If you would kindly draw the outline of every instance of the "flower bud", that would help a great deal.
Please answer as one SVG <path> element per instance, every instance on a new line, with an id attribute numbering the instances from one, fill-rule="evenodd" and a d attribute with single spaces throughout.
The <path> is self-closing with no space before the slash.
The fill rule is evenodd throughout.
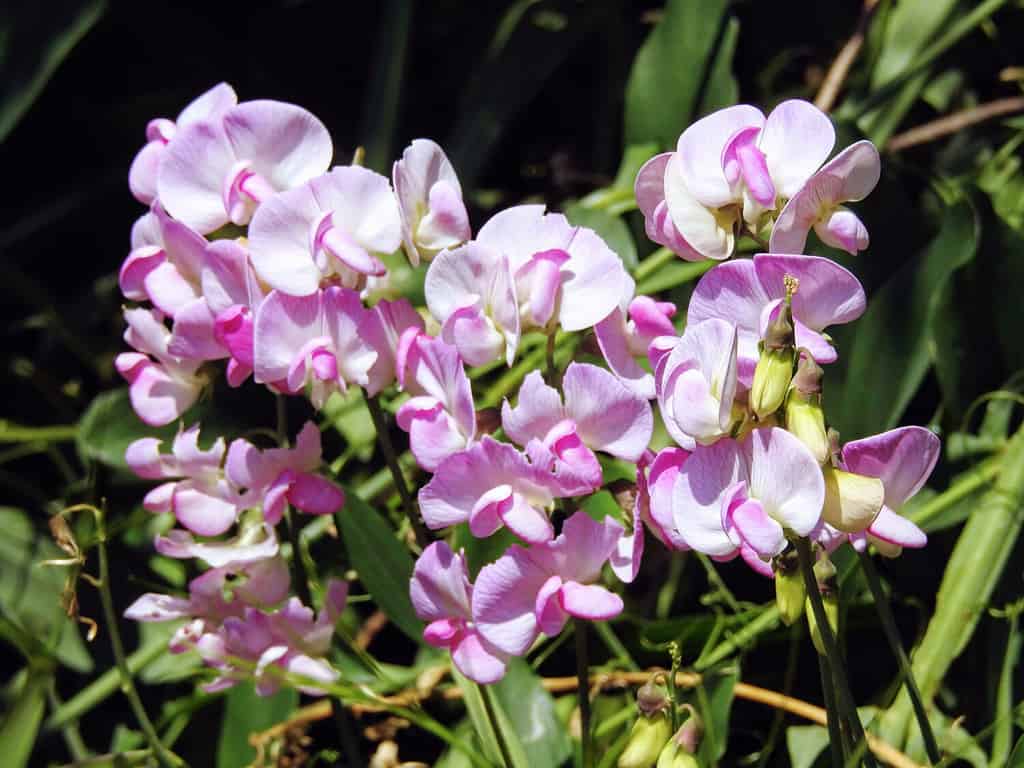
<path id="1" fill-rule="evenodd" d="M 641 716 L 637 719 L 632 728 L 626 748 L 620 756 L 617 764 L 619 768 L 649 768 L 654 765 L 671 735 L 671 722 L 666 712 L 661 711 L 650 717 Z"/>
<path id="2" fill-rule="evenodd" d="M 699 764 L 694 755 L 698 750 L 704 731 L 703 721 L 693 707 L 688 704 L 682 707 L 689 713 L 688 717 L 665 746 L 658 757 L 657 768 L 699 768 Z"/>
<path id="3" fill-rule="evenodd" d="M 823 470 L 826 491 L 823 512 L 824 520 L 838 530 L 848 533 L 857 533 L 866 530 L 876 518 L 884 502 L 884 488 L 882 482 L 877 478 L 860 475 L 826 465 Z"/>
<path id="4" fill-rule="evenodd" d="M 819 397 L 814 395 L 807 397 L 794 388 L 787 399 L 785 412 L 787 429 L 804 443 L 819 464 L 824 464 L 830 456 L 830 447 L 825 427 L 824 416 Z"/>
<path id="5" fill-rule="evenodd" d="M 839 611 L 838 600 L 833 590 L 829 590 L 822 594 L 823 607 L 834 638 L 838 633 L 838 617 Z M 805 607 L 811 638 L 814 646 L 820 655 L 827 655 L 810 598 L 807 598 Z"/>
<path id="6" fill-rule="evenodd" d="M 667 743 L 659 756 L 656 768 L 699 768 L 699 764 L 695 756 L 678 745 L 674 739 Z"/>
<path id="7" fill-rule="evenodd" d="M 792 348 L 771 349 L 766 345 L 757 364 L 750 394 L 750 406 L 759 419 L 763 419 L 778 410 L 782 405 L 791 381 L 794 353 Z"/>
<path id="8" fill-rule="evenodd" d="M 791 549 L 773 558 L 772 564 L 775 575 L 776 603 L 780 613 L 780 617 L 785 625 L 790 626 L 796 622 L 803 614 L 806 595 L 806 590 L 802 576 L 799 570 L 797 558 L 794 551 Z"/>
<path id="9" fill-rule="evenodd" d="M 637 694 L 637 705 L 638 709 L 642 715 L 649 718 L 656 714 L 664 711 L 668 708 L 670 701 L 668 695 L 667 690 L 663 687 L 654 683 L 653 680 L 650 680 L 639 688 Z"/>

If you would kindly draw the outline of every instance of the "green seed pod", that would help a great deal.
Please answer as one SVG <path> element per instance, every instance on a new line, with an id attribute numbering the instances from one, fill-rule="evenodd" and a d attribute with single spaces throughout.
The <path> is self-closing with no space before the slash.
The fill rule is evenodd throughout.
<path id="1" fill-rule="evenodd" d="M 775 579 L 776 603 L 780 613 L 781 620 L 788 626 L 793 625 L 803 614 L 806 595 L 806 588 L 801 574 L 798 569 L 776 570 Z"/>
<path id="2" fill-rule="evenodd" d="M 824 464 L 830 456 L 830 446 L 826 431 L 823 410 L 818 396 L 805 396 L 794 388 L 787 399 L 785 413 L 787 430 L 794 434 L 808 448 L 819 464 Z"/>
<path id="3" fill-rule="evenodd" d="M 682 747 L 673 739 L 667 743 L 659 756 L 656 768 L 700 768 L 699 763 L 695 756 Z"/>
<path id="4" fill-rule="evenodd" d="M 661 752 L 671 736 L 671 722 L 666 712 L 661 711 L 650 717 L 640 716 L 633 725 L 628 743 L 624 751 L 620 756 L 617 764 L 619 768 L 651 768 L 658 760 Z"/>
<path id="5" fill-rule="evenodd" d="M 811 638 L 814 645 L 819 654 L 826 655 L 825 648 L 810 599 L 807 598 L 805 607 Z M 838 601 L 834 593 L 822 594 L 822 603 L 834 638 L 837 634 L 839 610 Z"/>
<path id="6" fill-rule="evenodd" d="M 782 405 L 789 387 L 791 379 L 795 352 L 792 348 L 770 349 L 766 347 L 762 352 L 756 368 L 750 395 L 750 406 L 759 419 L 763 419 L 777 411 Z"/>

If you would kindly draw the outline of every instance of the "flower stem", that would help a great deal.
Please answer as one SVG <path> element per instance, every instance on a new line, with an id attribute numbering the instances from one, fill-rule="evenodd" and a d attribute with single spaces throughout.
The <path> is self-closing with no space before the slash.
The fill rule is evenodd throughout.
<path id="1" fill-rule="evenodd" d="M 502 761 L 505 768 L 512 768 L 513 764 L 510 751 L 505 739 L 499 720 L 497 716 L 492 697 L 494 693 L 489 686 L 476 684 L 479 690 L 485 711 L 487 717 L 499 748 Z"/>
<path id="2" fill-rule="evenodd" d="M 909 659 L 901 642 L 891 606 L 882 588 L 878 572 L 870 555 L 865 551 L 858 551 L 858 555 L 878 612 L 887 639 L 899 663 L 900 669 L 917 718 L 924 744 L 930 761 L 935 764 L 940 762 L 941 754 L 929 721 L 921 695 L 912 671 Z"/>
<path id="3" fill-rule="evenodd" d="M 401 468 L 398 461 L 396 453 L 388 435 L 386 417 L 380 404 L 378 396 L 364 397 L 376 431 L 378 442 L 390 471 L 407 517 L 413 529 L 417 543 L 421 549 L 425 549 L 431 542 L 431 537 L 419 515 L 415 501 L 412 496 Z"/>
<path id="4" fill-rule="evenodd" d="M 589 696 L 589 670 L 587 636 L 587 625 L 585 621 L 578 619 L 575 622 L 575 637 L 577 668 L 577 680 L 578 702 L 580 713 L 582 768 L 593 768 L 593 748 L 590 727 L 591 714 Z"/>
<path id="5" fill-rule="evenodd" d="M 858 716 L 836 640 L 827 617 L 813 568 L 813 558 L 810 541 L 802 537 L 795 541 L 807 593 L 826 653 L 828 665 L 831 669 L 836 691 L 837 714 L 846 721 L 856 746 L 866 741 L 864 730 Z M 871 766 L 876 765 L 869 753 L 864 755 L 864 762 Z"/>
<path id="6" fill-rule="evenodd" d="M 844 746 L 839 724 L 835 695 L 835 690 L 831 671 L 826 657 L 817 653 L 824 704 L 826 712 L 832 768 L 840 768 L 844 765 L 845 753 Z"/>
<path id="7" fill-rule="evenodd" d="M 161 741 L 152 722 L 149 718 L 135 687 L 132 674 L 128 666 L 118 625 L 118 618 L 114 609 L 110 584 L 109 565 L 106 544 L 105 516 L 103 509 L 97 507 L 93 509 L 97 524 L 97 547 L 99 559 L 99 588 L 102 606 L 116 665 L 121 681 L 121 688 L 126 697 L 144 735 L 154 755 L 160 764 L 166 768 L 178 768 L 185 765 L 184 761 L 165 746 Z"/>
<path id="8" fill-rule="evenodd" d="M 553 330 L 547 337 L 545 354 L 547 371 L 550 386 L 560 389 L 560 384 L 557 366 L 555 360 L 556 335 Z"/>

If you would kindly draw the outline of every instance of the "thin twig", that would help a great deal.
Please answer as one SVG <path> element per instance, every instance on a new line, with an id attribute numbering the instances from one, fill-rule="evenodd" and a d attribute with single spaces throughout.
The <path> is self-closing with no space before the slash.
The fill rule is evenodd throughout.
<path id="1" fill-rule="evenodd" d="M 916 127 L 892 137 L 886 144 L 886 151 L 896 152 L 933 141 L 958 132 L 966 128 L 993 118 L 1024 111 L 1024 97 L 1010 97 L 996 100 L 943 117 Z"/>
<path id="2" fill-rule="evenodd" d="M 386 462 L 391 473 L 405 512 L 414 532 L 417 544 L 423 550 L 431 544 L 431 535 L 420 517 L 415 501 L 412 496 L 388 433 L 386 418 L 377 396 L 366 396 L 364 399 L 371 416 L 377 436 L 379 446 L 384 454 Z"/>
<path id="3" fill-rule="evenodd" d="M 860 16 L 854 33 L 844 45 L 830 67 L 822 83 L 815 100 L 815 105 L 824 112 L 829 112 L 832 108 L 855 60 L 861 49 L 865 40 L 868 26 L 879 0 L 864 0 Z"/>

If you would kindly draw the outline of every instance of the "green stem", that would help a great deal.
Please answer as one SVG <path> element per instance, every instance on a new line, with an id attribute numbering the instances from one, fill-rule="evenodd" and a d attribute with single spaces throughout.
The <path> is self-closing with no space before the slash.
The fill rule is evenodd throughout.
<path id="1" fill-rule="evenodd" d="M 854 741 L 858 744 L 867 740 L 858 716 L 836 640 L 824 608 L 816 578 L 813 571 L 813 558 L 810 541 L 801 537 L 795 541 L 806 590 L 826 653 L 828 665 L 831 669 L 836 689 L 837 713 L 846 720 Z M 874 764 L 873 758 L 865 754 L 865 762 L 870 765 Z"/>
<path id="2" fill-rule="evenodd" d="M 634 670 L 639 669 L 639 667 L 625 646 L 619 639 L 610 625 L 606 622 L 597 622 L 594 626 L 598 635 L 613 656 L 624 666 L 629 669 Z"/>
<path id="3" fill-rule="evenodd" d="M 413 529 L 417 543 L 421 549 L 425 549 L 431 542 L 431 537 L 425 525 L 421 519 L 401 468 L 394 448 L 388 435 L 386 418 L 377 396 L 369 397 L 364 398 L 376 431 L 378 443 L 382 451 L 398 492 L 406 515 Z"/>
<path id="4" fill-rule="evenodd" d="M 759 635 L 774 629 L 780 624 L 779 608 L 773 603 L 767 607 L 755 618 L 738 631 L 730 636 L 713 650 L 703 659 L 694 665 L 694 669 L 699 672 L 712 667 L 725 659 L 738 650 L 742 650 Z"/>
<path id="5" fill-rule="evenodd" d="M 938 763 L 941 759 L 941 754 L 934 734 L 932 730 L 922 698 L 911 668 L 910 662 L 901 641 L 891 606 L 882 588 L 877 570 L 871 557 L 866 551 L 859 551 L 858 555 L 880 618 L 884 633 L 897 660 L 920 728 L 922 737 L 929 760 L 933 763 Z"/>
<path id="6" fill-rule="evenodd" d="M 85 744 L 80 732 L 77 722 L 70 722 L 62 727 L 62 735 L 73 761 L 81 761 L 87 759 L 90 755 L 89 749 Z M 52 677 L 47 690 L 47 696 L 51 710 L 57 711 L 63 704 Z"/>
<path id="7" fill-rule="evenodd" d="M 697 555 L 707 575 L 709 583 L 732 611 L 737 614 L 742 611 L 742 607 L 728 588 L 708 556 L 698 552 Z"/>
<path id="8" fill-rule="evenodd" d="M 103 510 L 96 508 L 95 513 L 97 525 L 97 545 L 99 560 L 99 587 L 102 606 L 116 664 L 120 677 L 122 690 L 127 698 L 142 731 L 153 753 L 160 764 L 166 768 L 178 768 L 185 765 L 184 761 L 164 746 L 147 714 L 135 687 L 131 671 L 128 666 L 118 626 L 118 618 L 114 608 L 110 585 L 109 565 L 106 544 L 106 535 Z"/>
<path id="9" fill-rule="evenodd" d="M 824 705 L 826 712 L 826 722 L 829 738 L 829 744 L 832 768 L 843 768 L 845 755 L 845 746 L 840 727 L 832 674 L 826 657 L 821 654 L 817 654 Z"/>
<path id="10" fill-rule="evenodd" d="M 546 365 L 549 385 L 553 387 L 560 388 L 560 383 L 558 379 L 558 371 L 555 359 L 555 344 L 556 336 L 553 331 L 547 337 L 545 352 Z"/>
<path id="11" fill-rule="evenodd" d="M 283 518 L 292 551 L 291 564 L 291 572 L 293 584 L 297 595 L 303 604 L 312 609 L 313 605 L 312 596 L 302 556 L 301 541 L 301 536 L 299 528 L 295 523 L 290 508 L 286 505 Z"/>
<path id="12" fill-rule="evenodd" d="M 981 463 L 971 470 L 970 474 L 953 483 L 948 489 L 921 506 L 917 511 L 908 517 L 921 528 L 942 512 L 991 482 L 998 476 L 1002 468 L 1001 456 Z"/>
<path id="13" fill-rule="evenodd" d="M 511 753 L 504 737 L 504 734 L 494 706 L 493 695 L 492 689 L 488 686 L 476 684 L 479 690 L 483 704 L 485 712 L 498 745 L 502 761 L 505 768 L 512 768 L 513 764 Z"/>
<path id="14" fill-rule="evenodd" d="M 637 282 L 652 274 L 658 269 L 671 261 L 676 255 L 667 248 L 660 248 L 638 264 L 633 273 L 634 277 Z"/>
<path id="15" fill-rule="evenodd" d="M 576 647 L 578 703 L 580 714 L 582 768 L 593 768 L 593 752 L 592 735 L 590 729 L 591 712 L 589 697 L 589 670 L 587 636 L 587 622 L 576 618 L 575 623 L 575 643 Z"/>

